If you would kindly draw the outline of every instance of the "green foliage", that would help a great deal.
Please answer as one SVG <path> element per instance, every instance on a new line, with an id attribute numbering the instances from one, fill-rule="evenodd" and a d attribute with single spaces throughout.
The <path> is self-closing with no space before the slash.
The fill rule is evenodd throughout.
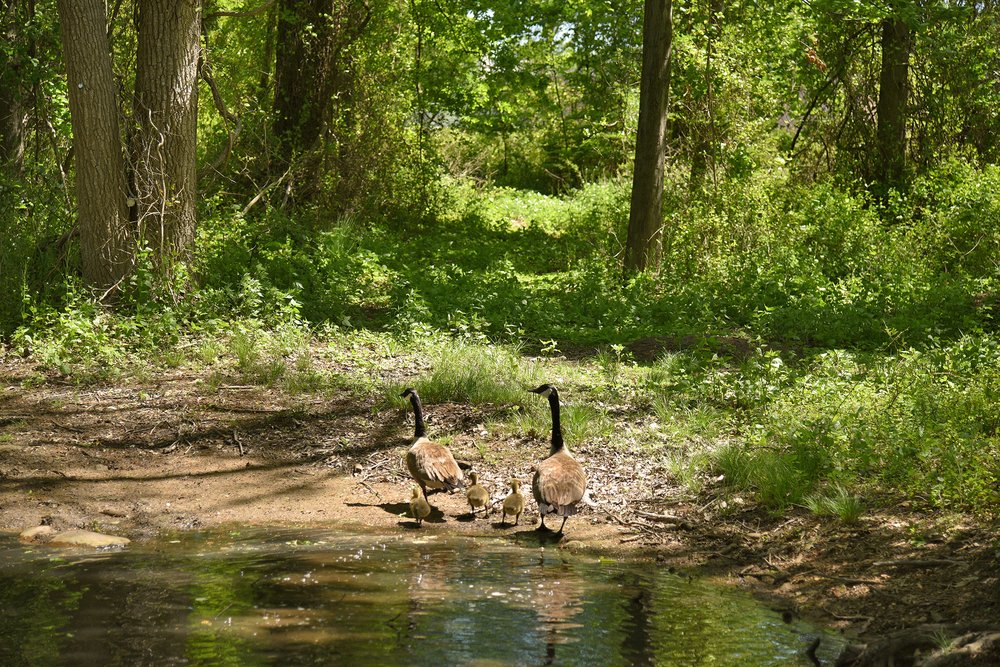
<path id="1" fill-rule="evenodd" d="M 34 310 L 30 327 L 21 327 L 13 335 L 13 346 L 24 354 L 31 354 L 42 365 L 68 376 L 76 376 L 82 380 L 111 377 L 120 370 L 126 355 L 120 343 L 127 333 L 121 328 L 122 321 L 110 312 L 78 292 L 71 292 L 63 310 L 42 307 Z"/>
<path id="2" fill-rule="evenodd" d="M 792 372 L 792 379 L 770 402 L 755 404 L 744 418 L 744 442 L 729 445 L 717 454 L 715 464 L 732 485 L 754 490 L 764 503 L 777 507 L 800 502 L 824 479 L 862 479 L 897 489 L 935 505 L 967 509 L 996 507 L 1000 497 L 1000 464 L 995 407 L 1000 389 L 1000 346 L 994 338 L 969 337 L 922 352 L 911 350 L 897 355 L 860 357 L 842 352 L 823 353 Z"/>
<path id="3" fill-rule="evenodd" d="M 857 523 L 864 511 L 864 507 L 861 498 L 851 493 L 845 486 L 837 484 L 829 492 L 811 495 L 805 499 L 805 506 L 817 516 L 836 516 L 844 525 L 853 525 Z"/>
<path id="4" fill-rule="evenodd" d="M 500 346 L 479 344 L 457 339 L 452 341 L 445 340 L 434 344 L 428 350 L 431 367 L 429 374 L 416 379 L 413 384 L 424 401 L 431 402 L 463 402 L 475 404 L 512 405 L 522 405 L 528 402 L 527 390 L 540 384 L 538 370 L 534 365 L 524 364 L 515 352 Z M 391 387 L 389 393 L 394 396 L 399 394 L 403 387 Z"/>

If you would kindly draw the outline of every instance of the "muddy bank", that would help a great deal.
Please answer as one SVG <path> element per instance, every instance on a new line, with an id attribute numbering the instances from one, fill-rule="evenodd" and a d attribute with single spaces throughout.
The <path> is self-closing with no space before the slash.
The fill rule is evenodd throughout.
<path id="1" fill-rule="evenodd" d="M 160 374 L 155 382 L 79 388 L 51 381 L 34 388 L 23 385 L 32 369 L 10 360 L 0 370 L 0 530 L 13 532 L 46 522 L 61 530 L 79 528 L 143 539 L 167 531 L 234 525 L 362 526 L 388 531 L 411 530 L 406 512 L 410 486 L 399 462 L 411 436 L 404 411 L 376 410 L 370 400 L 347 393 L 293 396 L 262 387 L 230 385 L 209 388 L 201 377 L 184 370 Z M 695 497 L 675 484 L 654 457 L 582 447 L 577 453 L 592 475 L 593 504 L 569 522 L 561 546 L 570 549 L 598 548 L 651 554 L 665 567 L 696 569 L 753 590 L 780 609 L 839 629 L 853 637 L 871 637 L 927 623 L 947 624 L 1000 618 L 1000 541 L 996 525 L 956 515 L 932 515 L 876 498 L 858 525 L 851 528 L 795 510 L 776 517 L 718 486 Z M 431 431 L 452 434 L 451 446 L 457 457 L 474 465 L 498 501 L 511 474 L 528 481 L 532 463 L 545 453 L 545 437 L 501 437 L 488 432 L 486 414 L 467 405 L 435 406 Z M 469 521 L 462 495 L 432 494 L 431 501 L 438 510 L 422 530 L 509 535 L 530 541 L 537 515 L 526 515 L 516 529 L 498 526 L 499 515 Z"/>

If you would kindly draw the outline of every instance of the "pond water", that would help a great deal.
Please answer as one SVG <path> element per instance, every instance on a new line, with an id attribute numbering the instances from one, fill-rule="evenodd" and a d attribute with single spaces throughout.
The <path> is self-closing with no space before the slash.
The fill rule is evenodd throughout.
<path id="1" fill-rule="evenodd" d="M 271 530 L 183 534 L 113 552 L 75 552 L 20 545 L 10 537 L 0 538 L 0 665 L 162 666 L 167 665 L 581 665 L 813 665 L 803 652 L 815 637 L 824 635 L 818 654 L 824 664 L 831 664 L 841 644 L 835 636 L 798 622 L 784 623 L 779 613 L 760 605 L 742 592 L 664 570 L 651 562 L 566 553 L 556 547 L 491 538 L 444 537 L 416 531 L 386 536 L 335 531 Z"/>

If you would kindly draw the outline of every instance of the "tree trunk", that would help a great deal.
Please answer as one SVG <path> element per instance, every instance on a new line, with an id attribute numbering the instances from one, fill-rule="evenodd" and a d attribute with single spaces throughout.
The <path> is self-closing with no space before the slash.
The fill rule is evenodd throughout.
<path id="1" fill-rule="evenodd" d="M 1 0 L 0 5 L 0 36 L 8 45 L 8 49 L 0 50 L 0 164 L 8 173 L 18 174 L 22 171 L 25 143 L 25 113 L 21 69 L 23 60 L 20 50 L 21 46 L 20 21 L 26 18 L 20 11 L 22 0 Z"/>
<path id="2" fill-rule="evenodd" d="M 275 50 L 276 54 L 273 131 L 279 142 L 279 159 L 283 170 L 296 158 L 319 150 L 330 125 L 334 108 L 343 87 L 350 84 L 350 78 L 343 75 L 342 51 L 362 35 L 371 16 L 369 5 L 363 0 L 280 0 Z M 308 156 L 291 180 L 303 188 L 302 198 L 309 199 L 321 175 L 319 156 Z"/>
<path id="3" fill-rule="evenodd" d="M 885 190 L 902 184 L 905 162 L 906 136 L 906 110 L 908 86 L 908 69 L 911 47 L 910 29 L 905 22 L 897 18 L 888 18 L 882 21 L 882 50 L 879 97 L 877 104 L 877 133 L 878 155 L 877 176 Z"/>
<path id="4" fill-rule="evenodd" d="M 627 275 L 658 267 L 662 250 L 662 203 L 666 138 L 666 129 L 672 41 L 672 0 L 645 0 L 643 31 L 643 59 L 640 86 L 640 103 L 628 233 L 623 266 Z"/>
<path id="5" fill-rule="evenodd" d="M 200 51 L 200 0 L 140 0 L 138 4 L 138 36 L 134 108 L 140 130 L 134 157 L 138 222 L 143 241 L 153 250 L 161 268 L 167 270 L 175 261 L 188 262 L 192 252 L 196 226 L 197 172 L 196 164 L 197 138 L 198 66 Z"/>
<path id="6" fill-rule="evenodd" d="M 70 110 L 76 159 L 75 179 L 80 233 L 83 278 L 87 283 L 111 293 L 133 265 L 133 240 L 129 225 L 122 148 L 114 79 L 107 35 L 105 4 L 103 0 L 58 0 L 57 6 L 66 67 Z"/>
<path id="7" fill-rule="evenodd" d="M 723 5 L 722 0 L 706 0 L 706 36 L 704 76 L 705 80 L 705 95 L 700 106 L 704 111 L 704 117 L 689 119 L 692 138 L 691 144 L 692 148 L 689 187 L 694 191 L 701 187 L 706 173 L 711 170 L 713 186 L 717 186 L 717 161 L 716 148 L 718 135 L 715 124 L 715 99 L 713 62 L 715 46 L 721 35 Z"/>

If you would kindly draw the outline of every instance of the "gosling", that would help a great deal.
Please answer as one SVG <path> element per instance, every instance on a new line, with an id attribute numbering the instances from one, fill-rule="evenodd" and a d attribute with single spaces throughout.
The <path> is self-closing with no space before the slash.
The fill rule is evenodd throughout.
<path id="1" fill-rule="evenodd" d="M 485 515 L 488 516 L 489 512 L 489 494 L 485 488 L 478 482 L 478 474 L 474 472 L 470 472 L 469 476 L 472 484 L 467 491 L 467 499 L 471 509 L 471 513 L 474 517 L 478 509 L 485 508 Z"/>
<path id="2" fill-rule="evenodd" d="M 420 487 L 415 484 L 412 487 L 412 494 L 410 502 L 410 508 L 411 514 L 416 521 L 418 526 L 422 525 L 422 521 L 430 514 L 431 508 L 428 502 L 422 493 Z"/>
<path id="3" fill-rule="evenodd" d="M 511 515 L 515 516 L 514 526 L 518 525 L 520 515 L 524 512 L 525 500 L 523 495 L 520 491 L 520 482 L 517 478 L 510 479 L 511 489 L 511 493 L 504 499 L 502 509 L 503 514 L 501 523 L 506 526 L 506 519 L 507 515 Z"/>

